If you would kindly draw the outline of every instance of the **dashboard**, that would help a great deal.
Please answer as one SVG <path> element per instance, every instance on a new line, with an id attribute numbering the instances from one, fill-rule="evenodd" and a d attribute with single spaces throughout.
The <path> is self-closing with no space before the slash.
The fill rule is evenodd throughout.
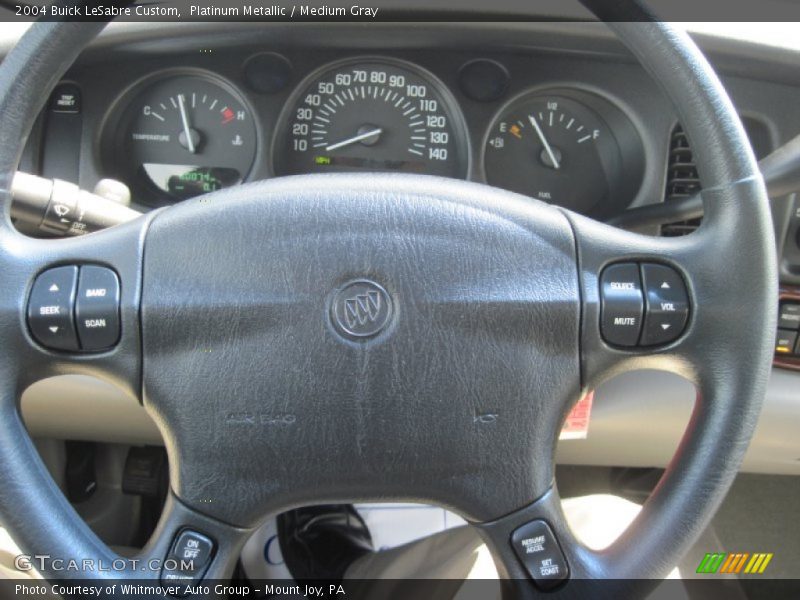
<path id="1" fill-rule="evenodd" d="M 381 171 L 421 173 L 487 183 L 603 220 L 630 207 L 662 202 L 697 190 L 697 174 L 691 163 L 691 143 L 680 130 L 680 119 L 658 86 L 603 25 L 588 23 L 374 23 L 367 27 L 356 24 L 197 24 L 166 24 L 160 29 L 133 24 L 110 26 L 69 71 L 39 118 L 21 162 L 21 169 L 93 188 L 102 178 L 116 178 L 129 186 L 135 208 L 144 211 L 168 206 L 220 188 L 271 178 L 314 172 Z M 662 466 L 670 459 L 688 420 L 696 394 L 684 380 L 664 373 L 642 372 L 622 377 L 597 391 L 588 438 L 561 442 L 559 461 L 578 464 Z M 700 43 L 718 70 L 741 115 L 757 155 L 763 156 L 800 133 L 800 100 L 796 54 L 702 37 Z M 60 437 L 156 443 L 159 434 L 138 405 L 114 397 L 113 387 L 83 378 L 38 383 L 25 395 L 26 421 L 35 433 Z M 800 474 L 798 374 L 776 368 L 760 426 L 745 463 L 745 470 Z M 773 205 L 784 284 L 800 285 L 800 213 L 792 197 Z M 103 428 L 88 426 L 99 418 L 105 419 Z"/>
<path id="2" fill-rule="evenodd" d="M 136 207 L 145 210 L 166 206 L 220 188 L 280 176 L 341 171 L 376 171 L 421 173 L 486 183 L 603 219 L 631 206 L 651 202 L 662 185 L 669 134 L 676 121 L 659 91 L 637 65 L 600 56 L 591 61 L 561 52 L 461 46 L 425 48 L 436 41 L 393 39 L 391 46 L 360 42 L 356 48 L 346 44 L 354 25 L 326 28 L 296 27 L 308 34 L 274 45 L 243 42 L 218 44 L 186 39 L 167 51 L 114 46 L 101 59 L 91 55 L 74 67 L 57 89 L 41 119 L 23 167 L 43 175 L 72 181 L 91 189 L 100 178 L 111 177 L 128 184 Z M 78 106 L 70 106 L 70 97 L 79 98 Z"/>

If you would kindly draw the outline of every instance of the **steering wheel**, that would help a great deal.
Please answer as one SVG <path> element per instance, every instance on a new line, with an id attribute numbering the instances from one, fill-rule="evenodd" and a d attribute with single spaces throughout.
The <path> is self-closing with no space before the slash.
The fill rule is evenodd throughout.
<path id="1" fill-rule="evenodd" d="M 756 424 L 770 368 L 777 307 L 775 248 L 765 189 L 737 115 L 716 76 L 689 38 L 661 22 L 610 24 L 670 97 L 693 144 L 703 189 L 705 219 L 697 232 L 683 238 L 655 238 L 624 232 L 556 207 L 487 186 L 429 177 L 380 174 L 301 176 L 253 183 L 208 194 L 99 233 L 65 240 L 32 240 L 16 232 L 9 221 L 10 185 L 24 141 L 51 88 L 101 26 L 92 24 L 46 23 L 35 24 L 0 66 L 0 171 L 4 216 L 0 230 L 0 382 L 0 509 L 10 534 L 27 553 L 125 566 L 91 576 L 158 580 L 163 571 L 140 565 L 175 554 L 178 537 L 187 533 L 208 559 L 187 577 L 220 580 L 230 576 L 247 536 L 268 516 L 296 506 L 330 502 L 396 500 L 438 504 L 465 516 L 490 547 L 507 590 L 524 597 L 548 588 L 570 595 L 585 579 L 608 578 L 635 596 L 667 574 L 710 520 L 732 482 Z M 161 519 L 136 568 L 116 555 L 87 528 L 48 475 L 20 419 L 19 398 L 26 386 L 42 378 L 71 372 L 104 377 L 140 400 L 159 426 L 169 453 L 171 490 Z M 579 398 L 611 376 L 641 367 L 672 371 L 694 382 L 699 394 L 689 426 L 664 476 L 630 528 L 609 548 L 596 552 L 576 540 L 565 521 L 554 480 L 554 452 L 565 415 Z M 119 281 L 119 340 L 109 349 L 91 352 L 49 350 L 32 336 L 25 314 L 38 277 L 58 266 L 110 268 Z M 643 346 L 644 337 L 625 342 L 614 333 L 632 322 L 611 320 L 618 300 L 637 298 L 655 312 L 658 295 L 648 287 L 648 268 L 655 265 L 684 297 L 688 314 L 670 340 Z M 85 577 L 85 573 L 57 569 L 49 561 L 41 571 L 48 578 Z M 630 282 L 612 268 L 620 265 L 632 273 Z"/>

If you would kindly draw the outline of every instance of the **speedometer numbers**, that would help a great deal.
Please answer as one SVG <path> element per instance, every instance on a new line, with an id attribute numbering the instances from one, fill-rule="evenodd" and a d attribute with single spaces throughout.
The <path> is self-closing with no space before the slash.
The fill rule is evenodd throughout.
<path id="1" fill-rule="evenodd" d="M 467 168 L 466 147 L 463 123 L 457 119 L 453 101 L 448 94 L 431 76 L 403 63 L 377 61 L 345 63 L 329 68 L 304 85 L 289 106 L 281 124 L 285 130 L 278 134 L 274 153 L 276 174 L 281 175 L 314 172 L 347 171 L 390 171 L 433 174 L 454 177 L 464 177 Z"/>
<path id="2" fill-rule="evenodd" d="M 553 94 L 528 94 L 514 101 L 501 112 L 490 129 L 484 149 L 484 167 L 488 183 L 586 214 L 597 216 L 613 213 L 618 204 L 626 205 L 637 191 L 642 175 L 642 156 L 641 143 L 630 121 L 615 107 L 601 98 L 575 90 L 564 90 Z"/>

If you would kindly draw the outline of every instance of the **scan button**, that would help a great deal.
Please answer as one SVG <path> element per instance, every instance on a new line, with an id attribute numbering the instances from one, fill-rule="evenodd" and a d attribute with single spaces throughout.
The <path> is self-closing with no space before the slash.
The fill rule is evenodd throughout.
<path id="1" fill-rule="evenodd" d="M 95 266 L 82 266 L 80 270 L 79 283 L 76 304 L 76 320 L 78 333 L 82 349 L 88 351 L 98 351 L 110 348 L 117 342 L 120 336 L 120 286 L 116 273 L 107 267 Z"/>

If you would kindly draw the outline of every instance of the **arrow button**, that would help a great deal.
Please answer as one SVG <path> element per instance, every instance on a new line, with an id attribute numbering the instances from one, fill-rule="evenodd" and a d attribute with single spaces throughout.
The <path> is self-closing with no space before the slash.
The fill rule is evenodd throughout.
<path id="1" fill-rule="evenodd" d="M 78 277 L 78 266 L 65 266 L 49 269 L 39 274 L 34 283 L 28 302 L 27 310 L 28 324 L 33 337 L 41 344 L 49 349 L 75 351 L 79 348 L 73 317 Z"/>
<path id="2" fill-rule="evenodd" d="M 645 298 L 645 312 L 640 345 L 645 346 L 652 346 L 665 344 L 671 342 L 680 337 L 688 321 L 689 309 L 689 298 L 683 278 L 675 269 L 664 265 L 649 263 L 640 264 Z"/>

